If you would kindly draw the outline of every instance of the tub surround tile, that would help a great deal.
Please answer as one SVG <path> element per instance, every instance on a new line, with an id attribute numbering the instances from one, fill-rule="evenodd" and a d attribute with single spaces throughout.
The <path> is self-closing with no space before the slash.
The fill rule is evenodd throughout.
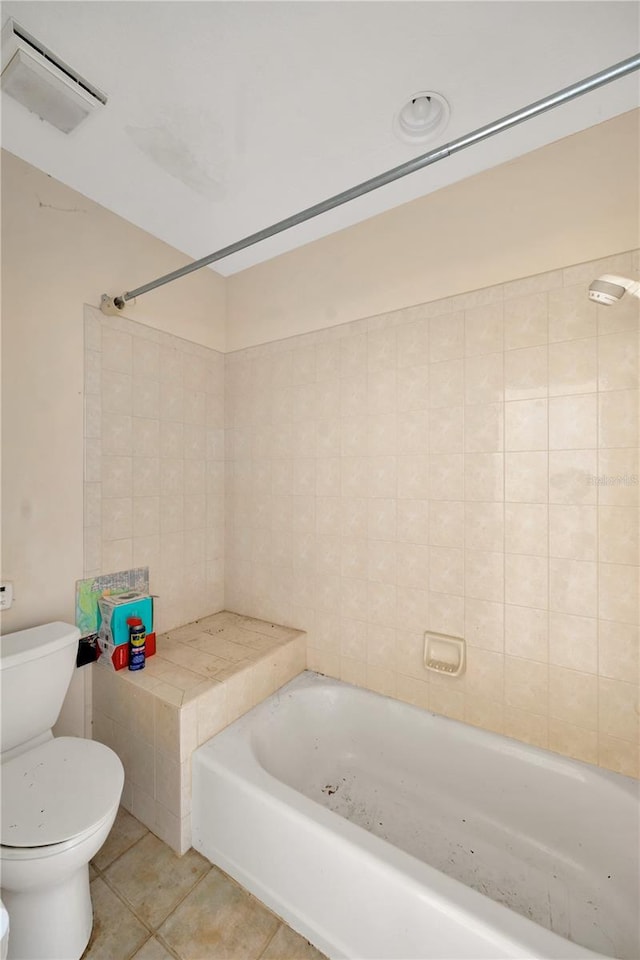
<path id="1" fill-rule="evenodd" d="M 115 337 L 101 338 L 112 322 L 93 322 L 87 357 L 87 394 L 104 402 L 88 410 L 87 454 L 86 558 L 92 569 L 126 567 L 136 555 L 163 555 L 154 581 L 160 614 L 168 627 L 211 609 L 198 601 L 209 589 L 239 612 L 308 629 L 309 667 L 436 710 L 615 770 L 637 770 L 636 728 L 629 720 L 638 663 L 638 304 L 628 297 L 612 311 L 589 303 L 585 289 L 594 275 L 638 269 L 638 253 L 572 267 L 219 357 L 217 367 L 195 348 L 153 331 L 137 337 L 128 321 L 114 317 Z M 230 615 L 223 631 L 198 624 L 167 632 L 155 675 L 131 675 L 128 684 L 151 694 L 157 706 L 152 719 L 96 714 L 96 728 L 112 739 L 129 729 L 148 743 L 151 731 L 178 769 L 167 793 L 183 796 L 189 750 L 264 693 L 301 655 L 293 639 L 285 655 L 266 633 Z M 521 666 L 503 661 L 503 686 L 483 690 L 482 671 L 455 682 L 425 674 L 420 649 L 424 628 L 466 636 L 470 648 L 531 664 L 532 689 L 541 690 L 546 669 L 549 695 L 534 704 Z M 126 801 L 185 842 L 189 820 L 128 781 Z M 150 383 L 128 411 L 128 378 L 134 370 Z M 617 708 L 603 680 L 623 685 L 625 711 Z M 187 353 L 200 363 L 196 381 L 185 380 Z M 135 428 L 153 456 L 127 446 Z M 116 501 L 103 517 L 98 495 Z M 160 530 L 151 499 L 159 497 Z M 218 689 L 231 679 L 231 697 Z M 383 641 L 395 633 L 395 650 Z M 164 378 L 158 398 L 152 385 Z"/>
<path id="2" fill-rule="evenodd" d="M 242 432 L 244 442 L 231 448 L 226 543 L 239 562 L 229 567 L 225 585 L 240 610 L 277 619 L 279 607 L 299 625 L 298 610 L 326 624 L 310 635 L 310 667 L 470 721 L 592 762 L 622 764 L 618 741 L 634 749 L 632 726 L 615 712 L 598 687 L 598 679 L 629 683 L 637 677 L 638 571 L 638 305 L 627 298 L 614 311 L 596 307 L 585 295 L 589 281 L 606 269 L 635 270 L 639 261 L 627 254 L 507 283 L 411 310 L 400 309 L 364 322 L 239 352 L 228 358 L 227 427 Z M 269 398 L 272 357 L 298 350 L 305 379 L 314 382 L 319 345 L 341 343 L 334 369 L 341 375 L 341 448 L 316 445 L 322 414 L 311 400 L 294 411 L 298 443 L 277 454 L 258 410 Z M 426 629 L 466 636 L 468 647 L 502 659 L 502 685 L 470 655 L 467 677 L 449 681 L 426 674 L 421 661 L 421 640 Z M 309 470 L 302 512 L 293 507 L 293 527 L 306 538 L 290 547 L 280 535 L 269 503 L 256 507 L 260 476 L 282 457 L 291 472 Z M 331 478 L 340 459 L 340 489 L 334 496 Z M 383 640 L 396 630 L 395 653 Z M 283 388 L 298 381 L 285 368 Z M 276 536 L 280 543 L 276 558 L 268 541 Z M 429 550 L 405 550 L 409 543 Z M 340 537 L 340 549 L 328 549 Z"/>

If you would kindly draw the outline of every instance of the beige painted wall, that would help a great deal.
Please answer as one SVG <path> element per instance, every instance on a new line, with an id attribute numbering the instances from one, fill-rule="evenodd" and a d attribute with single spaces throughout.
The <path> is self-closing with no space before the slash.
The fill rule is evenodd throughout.
<path id="1" fill-rule="evenodd" d="M 603 258 L 613 251 L 637 248 L 640 238 L 639 195 L 638 191 L 640 111 L 632 111 L 391 211 L 235 275 L 228 280 L 227 351 L 322 328 L 554 269 L 558 265 Z"/>
<path id="2" fill-rule="evenodd" d="M 2 226 L 3 468 L 2 487 L 3 577 L 14 580 L 16 597 L 14 608 L 2 616 L 2 629 L 7 632 L 50 619 L 74 620 L 74 583 L 83 573 L 83 302 L 98 305 L 101 293 L 118 293 L 188 262 L 180 253 L 8 153 L 2 153 Z M 144 297 L 130 313 L 134 320 L 219 350 L 224 350 L 225 281 L 208 269 Z"/>

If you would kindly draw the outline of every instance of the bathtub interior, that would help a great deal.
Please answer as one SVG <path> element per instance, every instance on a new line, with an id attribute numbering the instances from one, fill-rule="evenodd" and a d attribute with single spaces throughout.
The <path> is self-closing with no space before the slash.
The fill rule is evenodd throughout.
<path id="1" fill-rule="evenodd" d="M 305 683 L 289 685 L 272 699 L 259 724 L 252 728 L 251 745 L 257 761 L 271 775 L 308 798 L 460 882 L 568 940 L 609 957 L 640 957 L 640 933 L 637 917 L 639 828 L 637 784 L 633 781 L 453 721 L 346 685 L 317 681 L 307 673 Z"/>

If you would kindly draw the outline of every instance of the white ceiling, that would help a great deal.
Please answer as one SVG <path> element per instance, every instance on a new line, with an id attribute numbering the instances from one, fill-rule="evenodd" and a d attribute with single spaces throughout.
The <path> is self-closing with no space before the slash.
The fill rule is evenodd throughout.
<path id="1" fill-rule="evenodd" d="M 637 53 L 640 48 L 639 3 L 613 0 L 535 0 L 459 0 L 283 2 L 238 0 L 231 2 L 92 2 L 28 2 L 3 2 L 2 23 L 10 16 L 108 96 L 108 104 L 67 137 L 2 94 L 3 147 L 187 254 L 197 259 L 295 212 Z M 640 77 L 636 73 L 215 265 L 223 275 L 234 272 L 638 106 L 640 99 Z M 392 133 L 392 117 L 410 96 L 424 89 L 442 93 L 452 106 L 449 125 L 436 141 L 419 147 L 402 144 Z M 131 277 L 131 287 L 153 277 Z"/>

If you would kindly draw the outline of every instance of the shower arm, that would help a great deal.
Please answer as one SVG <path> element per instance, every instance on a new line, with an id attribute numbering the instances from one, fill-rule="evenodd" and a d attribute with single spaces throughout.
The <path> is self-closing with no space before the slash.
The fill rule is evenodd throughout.
<path id="1" fill-rule="evenodd" d="M 118 314 L 124 309 L 126 302 L 276 235 L 436 162 L 512 127 L 640 69 L 640 53 L 488 124 L 444 145 L 403 163 L 393 168 L 220 249 L 211 254 L 114 298 L 104 293 L 101 298 L 101 310 L 108 315 Z"/>

